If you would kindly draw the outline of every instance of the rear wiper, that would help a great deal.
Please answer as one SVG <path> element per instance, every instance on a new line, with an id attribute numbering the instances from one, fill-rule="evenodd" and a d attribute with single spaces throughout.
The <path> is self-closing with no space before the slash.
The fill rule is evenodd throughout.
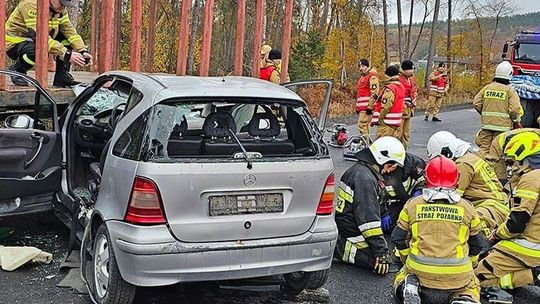
<path id="1" fill-rule="evenodd" d="M 253 166 L 250 158 L 247 152 L 244 147 L 239 140 L 235 133 L 230 128 L 228 129 L 230 133 L 235 140 L 237 144 L 241 149 L 245 159 L 247 163 L 247 167 L 248 169 L 252 169 Z"/>

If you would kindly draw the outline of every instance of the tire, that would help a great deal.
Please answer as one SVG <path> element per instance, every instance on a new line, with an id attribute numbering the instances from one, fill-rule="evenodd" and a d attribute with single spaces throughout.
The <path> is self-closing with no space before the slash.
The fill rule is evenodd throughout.
<path id="1" fill-rule="evenodd" d="M 308 283 L 306 287 L 306 289 L 315 290 L 320 288 L 324 286 L 326 283 L 328 279 L 329 275 L 329 269 L 325 269 L 325 270 L 316 271 L 314 272 L 310 272 L 306 273 L 308 277 Z"/>
<path id="2" fill-rule="evenodd" d="M 111 240 L 107 229 L 104 223 L 98 229 L 93 240 L 92 255 L 90 276 L 87 283 L 91 286 L 93 299 L 99 304 L 131 304 L 135 296 L 136 286 L 128 283 L 122 278 L 117 264 L 113 248 L 110 246 Z"/>
<path id="3" fill-rule="evenodd" d="M 305 272 L 295 272 L 291 273 L 285 274 L 283 276 L 286 284 L 287 290 L 291 293 L 295 295 L 296 295 L 303 291 L 307 287 L 308 283 L 308 279 L 309 279 Z"/>

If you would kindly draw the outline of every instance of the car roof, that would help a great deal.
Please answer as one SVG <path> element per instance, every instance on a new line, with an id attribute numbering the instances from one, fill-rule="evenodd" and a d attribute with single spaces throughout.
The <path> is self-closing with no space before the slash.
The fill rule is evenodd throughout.
<path id="1" fill-rule="evenodd" d="M 173 98 L 194 97 L 230 97 L 249 98 L 276 99 L 285 99 L 291 101 L 298 101 L 301 105 L 305 105 L 304 101 L 295 93 L 283 86 L 279 85 L 263 80 L 251 77 L 234 76 L 216 77 L 180 76 L 165 74 L 155 74 L 141 73 L 126 71 L 112 71 L 105 74 L 123 76 L 133 80 L 133 86 L 147 96 L 153 96 L 158 98 L 152 98 L 154 104 L 164 100 Z"/>

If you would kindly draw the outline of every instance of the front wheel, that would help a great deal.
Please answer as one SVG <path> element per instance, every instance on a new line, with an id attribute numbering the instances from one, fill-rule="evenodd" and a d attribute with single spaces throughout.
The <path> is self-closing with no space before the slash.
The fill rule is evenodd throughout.
<path id="1" fill-rule="evenodd" d="M 99 304 L 131 304 L 135 296 L 136 286 L 130 284 L 121 277 L 108 231 L 103 222 L 97 231 L 94 239 L 92 260 L 91 263 L 92 274 L 88 283 L 93 285 L 92 291 L 94 300 Z"/>

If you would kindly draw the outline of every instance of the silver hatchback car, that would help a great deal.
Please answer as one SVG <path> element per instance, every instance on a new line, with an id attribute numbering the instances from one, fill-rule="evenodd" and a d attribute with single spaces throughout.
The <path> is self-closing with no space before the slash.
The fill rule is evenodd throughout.
<path id="1" fill-rule="evenodd" d="M 334 188 L 333 164 L 322 136 L 332 83 L 327 80 L 297 82 L 281 86 L 248 77 L 182 77 L 124 72 L 111 72 L 98 78 L 74 100 L 59 123 L 54 102 L 44 95 L 31 122 L 31 130 L 14 130 L 26 120 L 22 117 L 10 117 L 11 132 L 36 133 L 48 140 L 30 139 L 43 147 L 35 154 L 45 159 L 54 149 L 44 146 L 62 144 L 62 167 L 59 163 L 54 183 L 60 190 L 47 189 L 56 193 L 55 210 L 60 219 L 80 235 L 83 276 L 93 299 L 96 303 L 131 303 L 137 286 L 161 286 L 185 282 L 238 279 L 283 274 L 287 285 L 295 292 L 322 287 L 327 279 L 337 235 L 333 214 Z M 299 93 L 315 86 L 325 86 L 318 123 L 314 121 Z M 41 117 L 44 100 L 50 110 L 48 120 Z"/>

